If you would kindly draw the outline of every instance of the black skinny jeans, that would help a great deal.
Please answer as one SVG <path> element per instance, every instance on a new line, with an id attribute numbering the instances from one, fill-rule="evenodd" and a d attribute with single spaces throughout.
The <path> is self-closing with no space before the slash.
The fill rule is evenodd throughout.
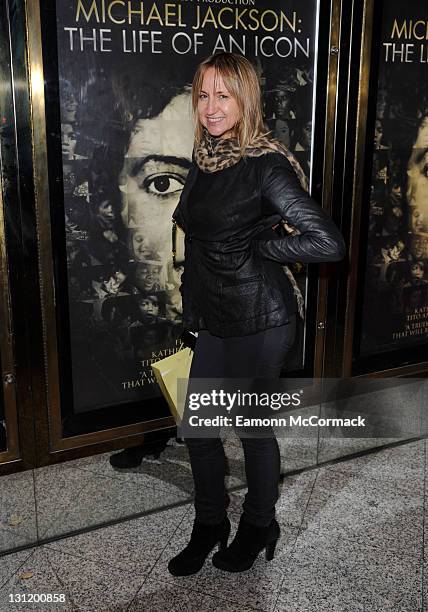
<path id="1" fill-rule="evenodd" d="M 200 331 L 198 336 L 191 366 L 189 388 L 193 378 L 278 378 L 284 363 L 284 358 L 294 342 L 296 327 L 296 315 L 292 315 L 288 324 L 266 330 L 247 336 L 223 338 L 211 335 L 208 331 Z M 244 515 L 247 522 L 261 527 L 269 525 L 275 514 L 275 505 L 278 498 L 278 486 L 280 474 L 280 454 L 277 440 L 275 436 L 271 438 L 240 438 L 244 450 L 246 476 L 248 489 L 243 505 Z M 220 523 L 225 517 L 229 499 L 225 486 L 226 459 L 221 438 L 186 438 L 185 442 L 188 448 L 194 481 L 196 519 L 201 523 L 210 524 Z"/>

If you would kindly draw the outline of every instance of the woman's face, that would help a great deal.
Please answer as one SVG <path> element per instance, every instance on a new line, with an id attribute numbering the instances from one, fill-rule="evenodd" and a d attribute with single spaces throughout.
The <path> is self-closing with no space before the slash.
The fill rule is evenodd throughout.
<path id="1" fill-rule="evenodd" d="M 216 72 L 214 67 L 209 67 L 205 71 L 199 96 L 198 107 L 198 115 L 200 123 L 205 127 L 212 136 L 223 138 L 229 138 L 234 135 L 235 127 L 241 117 L 241 115 L 237 101 L 227 90 L 224 84 L 222 76 Z"/>
<path id="2" fill-rule="evenodd" d="M 159 115 L 151 119 L 142 119 L 137 121 L 130 139 L 119 181 L 122 201 L 122 219 L 126 227 L 132 230 L 139 230 L 140 240 L 145 238 L 149 242 L 155 259 L 167 262 L 171 259 L 171 216 L 177 204 L 190 167 L 194 132 L 191 117 L 189 93 L 182 93 L 172 99 Z"/>

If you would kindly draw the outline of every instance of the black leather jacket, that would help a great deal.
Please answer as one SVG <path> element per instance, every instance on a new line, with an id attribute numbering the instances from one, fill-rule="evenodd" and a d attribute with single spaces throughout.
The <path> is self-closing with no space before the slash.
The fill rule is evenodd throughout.
<path id="1" fill-rule="evenodd" d="M 315 201 L 303 190 L 289 161 L 284 155 L 274 152 L 257 157 L 245 157 L 233 166 L 211 174 L 203 173 L 193 161 L 177 207 L 172 218 L 185 232 L 185 260 L 181 291 L 183 300 L 183 324 L 190 330 L 208 329 L 212 334 L 222 337 L 246 335 L 287 323 L 291 314 L 296 311 L 296 304 L 291 285 L 281 266 L 291 262 L 324 262 L 341 260 L 345 254 L 345 246 L 342 236 L 331 219 Z M 272 229 L 283 218 L 300 231 L 300 235 L 277 235 Z"/>

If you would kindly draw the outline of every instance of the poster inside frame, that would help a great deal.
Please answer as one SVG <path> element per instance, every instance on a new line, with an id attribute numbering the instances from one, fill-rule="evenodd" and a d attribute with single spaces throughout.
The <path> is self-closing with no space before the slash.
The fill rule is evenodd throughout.
<path id="1" fill-rule="evenodd" d="M 428 11 L 425 2 L 414 0 L 404 5 L 398 2 L 384 2 L 381 11 L 379 39 L 376 43 L 377 89 L 376 107 L 372 111 L 372 136 L 370 184 L 366 194 L 368 209 L 368 226 L 362 238 L 366 250 L 365 283 L 362 298 L 361 334 L 358 339 L 357 353 L 360 357 L 361 367 L 364 360 L 382 368 L 423 361 L 428 341 L 428 95 L 426 72 L 428 48 L 426 40 L 421 38 L 421 26 L 428 23 Z"/>
<path id="2" fill-rule="evenodd" d="M 255 64 L 262 86 L 267 127 L 295 153 L 309 178 L 312 155 L 318 1 L 312 0 L 303 6 L 295 0 L 254 0 L 230 2 L 227 8 L 219 3 L 186 1 L 171 3 L 156 1 L 117 3 L 105 1 L 59 0 L 42 5 L 45 72 L 49 75 L 46 91 L 48 134 L 57 133 L 48 146 L 51 191 L 52 234 L 61 324 L 61 411 L 66 435 L 73 435 L 74 426 L 67 431 L 68 422 L 112 411 L 130 415 L 130 423 L 168 415 L 151 372 L 150 363 L 177 350 L 181 328 L 180 271 L 171 265 L 171 214 L 177 203 L 190 164 L 193 141 L 189 86 L 197 63 L 213 52 L 223 50 L 243 53 Z M 304 361 L 305 325 L 301 322 L 295 361 L 287 368 L 297 372 Z M 54 15 L 57 40 L 57 58 L 46 46 L 48 31 L 52 32 Z M 296 266 L 294 272 L 303 294 L 307 293 L 307 270 Z"/>

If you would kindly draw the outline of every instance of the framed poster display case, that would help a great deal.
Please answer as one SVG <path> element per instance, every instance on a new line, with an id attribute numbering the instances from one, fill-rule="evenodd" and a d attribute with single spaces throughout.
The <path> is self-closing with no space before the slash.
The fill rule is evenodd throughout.
<path id="1" fill-rule="evenodd" d="M 208 3 L 118 2 L 73 0 L 33 0 L 26 3 L 36 211 L 46 399 L 48 428 L 39 424 L 44 443 L 43 463 L 71 456 L 71 450 L 88 445 L 105 450 L 135 444 L 145 433 L 174 425 L 151 375 L 150 363 L 177 350 L 180 318 L 179 271 L 172 267 L 170 220 L 190 165 L 193 129 L 189 103 L 189 85 L 197 63 L 215 50 L 244 52 L 253 62 L 261 78 L 267 125 L 296 155 L 309 176 L 312 195 L 340 222 L 333 182 L 333 169 L 338 151 L 335 147 L 339 61 L 346 66 L 349 48 L 340 59 L 339 49 L 351 19 L 338 0 L 305 2 L 254 0 L 246 11 L 238 3 L 229 9 Z M 335 280 L 326 265 L 316 269 L 295 268 L 294 272 L 307 303 L 305 322 L 301 324 L 296 357 L 286 370 L 294 376 L 320 376 L 323 372 L 326 334 L 332 325 Z"/>
<path id="2" fill-rule="evenodd" d="M 426 40 L 421 40 L 420 27 L 428 22 L 427 5 L 417 0 L 405 4 L 398 2 L 377 2 L 366 0 L 364 10 L 356 117 L 355 148 L 350 149 L 347 164 L 348 183 L 353 185 L 352 202 L 351 261 L 347 300 L 343 370 L 345 376 L 365 376 L 426 375 L 428 369 L 428 211 L 426 159 L 428 148 L 428 90 L 426 84 Z"/>
<path id="3" fill-rule="evenodd" d="M 28 124 L 29 110 L 25 50 L 25 11 L 23 6 L 5 2 L 0 13 L 0 246 L 0 365 L 1 377 L 0 400 L 0 475 L 34 466 L 35 452 L 32 397 L 31 392 L 31 367 L 29 362 L 27 325 L 28 313 L 33 306 L 30 296 L 38 297 L 38 285 L 33 286 L 26 272 L 26 265 L 31 257 L 31 250 L 25 242 L 27 235 L 24 226 L 29 220 L 26 210 L 21 209 L 20 202 L 25 201 L 31 205 L 33 184 L 32 185 L 31 144 L 30 132 L 24 128 Z M 27 174 L 26 179 L 22 181 L 24 170 Z"/>

